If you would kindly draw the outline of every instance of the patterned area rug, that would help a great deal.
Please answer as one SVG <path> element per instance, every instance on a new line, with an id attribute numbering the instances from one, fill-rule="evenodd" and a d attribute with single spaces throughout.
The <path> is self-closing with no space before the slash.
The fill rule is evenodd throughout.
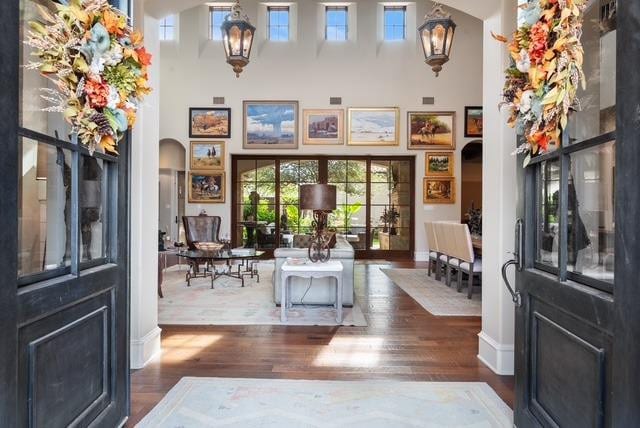
<path id="1" fill-rule="evenodd" d="M 432 314 L 438 316 L 481 316 L 481 294 L 475 291 L 470 301 L 467 297 L 466 288 L 460 293 L 456 292 L 455 283 L 451 287 L 447 287 L 445 283 L 440 281 L 436 281 L 433 276 L 429 277 L 426 269 L 381 269 L 393 282 L 401 288 L 426 310 Z"/>
<path id="2" fill-rule="evenodd" d="M 159 324 L 186 325 L 317 325 L 328 326 L 337 325 L 335 319 L 335 310 L 329 306 L 295 305 L 288 312 L 288 319 L 286 323 L 280 322 L 280 308 L 273 303 L 272 279 L 273 263 L 260 263 L 258 267 L 260 274 L 260 282 L 246 275 L 244 289 L 238 279 L 222 277 L 215 281 L 213 290 L 209 279 L 192 279 L 190 288 L 185 285 L 185 270 L 168 269 L 165 273 L 162 287 L 164 298 L 159 299 Z M 353 308 L 343 308 L 343 326 L 366 326 L 367 322 L 361 309 L 356 301 Z"/>
<path id="3" fill-rule="evenodd" d="M 194 428 L 219 426 L 244 428 L 257 427 L 261 428 L 344 427 L 360 428 L 443 427 L 513 427 L 512 411 L 486 383 L 472 382 L 407 382 L 385 381 L 330 381 L 202 378 L 184 377 L 168 393 L 161 401 L 137 426 L 141 428 L 152 427 L 175 427 Z"/>

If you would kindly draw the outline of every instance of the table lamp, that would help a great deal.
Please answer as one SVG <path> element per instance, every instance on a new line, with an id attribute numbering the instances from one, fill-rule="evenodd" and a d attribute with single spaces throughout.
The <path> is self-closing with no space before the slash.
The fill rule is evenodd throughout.
<path id="1" fill-rule="evenodd" d="M 309 259 L 313 262 L 327 262 L 330 258 L 330 253 L 329 240 L 325 238 L 324 230 L 327 225 L 327 218 L 329 213 L 336 209 L 336 186 L 324 184 L 307 184 L 300 186 L 300 209 L 313 211 L 314 220 L 313 225 L 315 231 L 308 248 Z"/>

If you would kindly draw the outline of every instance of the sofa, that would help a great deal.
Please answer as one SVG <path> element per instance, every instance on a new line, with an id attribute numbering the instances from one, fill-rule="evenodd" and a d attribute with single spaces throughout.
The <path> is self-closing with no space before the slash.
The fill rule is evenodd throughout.
<path id="1" fill-rule="evenodd" d="M 298 278 L 293 277 L 291 281 L 291 301 L 295 304 L 333 305 L 335 301 L 335 280 L 328 278 L 314 279 L 309 287 L 310 279 Z M 350 243 L 342 236 L 337 236 L 335 246 L 331 250 L 331 259 L 340 261 L 343 265 L 343 306 L 349 307 L 353 306 L 354 298 L 354 250 Z M 275 304 L 280 306 L 281 300 L 281 283 L 280 271 L 287 258 L 308 258 L 307 248 L 279 248 L 274 251 L 275 267 L 273 274 L 273 292 Z"/>

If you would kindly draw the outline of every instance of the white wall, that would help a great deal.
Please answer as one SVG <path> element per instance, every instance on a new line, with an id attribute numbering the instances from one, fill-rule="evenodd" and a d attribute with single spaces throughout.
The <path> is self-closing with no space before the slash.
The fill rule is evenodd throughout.
<path id="1" fill-rule="evenodd" d="M 421 201 L 424 166 L 424 151 L 406 150 L 406 112 L 415 110 L 456 111 L 456 159 L 457 195 L 460 195 L 460 149 L 464 146 L 463 119 L 465 105 L 479 105 L 482 100 L 482 21 L 455 10 L 451 11 L 457 26 L 452 58 L 437 79 L 426 64 L 415 32 L 428 8 L 424 2 L 408 3 L 407 41 L 398 43 L 380 43 L 380 4 L 370 0 L 352 2 L 350 13 L 357 13 L 357 26 L 354 40 L 344 43 L 328 43 L 318 40 L 323 31 L 319 19 L 318 2 L 301 1 L 296 5 L 298 20 L 296 42 L 272 43 L 264 40 L 265 31 L 262 24 L 258 26 L 251 62 L 238 79 L 226 63 L 221 43 L 208 41 L 208 7 L 203 5 L 186 10 L 180 14 L 178 43 L 161 43 L 160 118 L 160 138 L 173 138 L 184 144 L 188 151 L 188 107 L 211 106 L 212 96 L 224 96 L 228 107 L 232 107 L 232 138 L 227 141 L 227 190 L 231 184 L 229 154 L 242 152 L 242 100 L 299 100 L 301 117 L 303 108 L 329 108 L 329 96 L 343 97 L 343 107 L 397 106 L 401 108 L 401 144 L 397 147 L 376 148 L 372 147 L 305 146 L 300 143 L 298 150 L 277 153 L 332 154 L 338 150 L 344 154 L 416 155 L 416 197 Z M 430 220 L 460 220 L 460 204 L 459 199 L 455 205 L 417 205 L 415 214 L 417 258 L 426 258 L 426 242 L 423 222 Z M 198 214 L 203 207 L 211 215 L 219 215 L 223 217 L 222 233 L 228 232 L 230 224 L 230 198 L 227 192 L 227 203 L 214 205 L 187 205 L 187 214 Z M 244 0 L 242 5 L 254 24 L 265 22 L 258 18 L 259 3 L 255 0 Z M 435 96 L 436 105 L 425 106 L 421 104 L 423 96 Z M 268 150 L 250 150 L 256 154 L 270 153 Z"/>
<path id="2" fill-rule="evenodd" d="M 130 234 L 131 310 L 130 330 L 131 352 L 131 368 L 142 368 L 152 357 L 160 351 L 160 330 L 157 324 L 157 275 L 158 257 L 157 252 L 159 157 L 159 134 L 158 130 L 159 112 L 159 61 L 158 20 L 144 15 L 144 2 L 134 2 L 134 26 L 138 29 L 144 31 L 146 49 L 153 55 L 153 63 L 149 70 L 150 86 L 156 90 L 146 97 L 138 112 L 138 119 L 132 134 L 130 179 L 131 191 L 131 230 Z"/>

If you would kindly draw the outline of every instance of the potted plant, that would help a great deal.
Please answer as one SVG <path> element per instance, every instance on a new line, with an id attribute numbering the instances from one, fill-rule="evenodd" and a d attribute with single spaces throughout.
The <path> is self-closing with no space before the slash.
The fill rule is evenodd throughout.
<path id="1" fill-rule="evenodd" d="M 400 212 L 396 209 L 394 205 L 391 205 L 391 206 L 387 212 L 387 219 L 389 226 L 389 234 L 391 235 L 395 235 L 397 234 L 396 225 L 400 216 Z"/>
<path id="2" fill-rule="evenodd" d="M 383 213 L 380 217 L 380 221 L 382 222 L 383 228 L 382 232 L 384 233 L 388 233 L 389 216 L 387 208 L 385 206 Z"/>

